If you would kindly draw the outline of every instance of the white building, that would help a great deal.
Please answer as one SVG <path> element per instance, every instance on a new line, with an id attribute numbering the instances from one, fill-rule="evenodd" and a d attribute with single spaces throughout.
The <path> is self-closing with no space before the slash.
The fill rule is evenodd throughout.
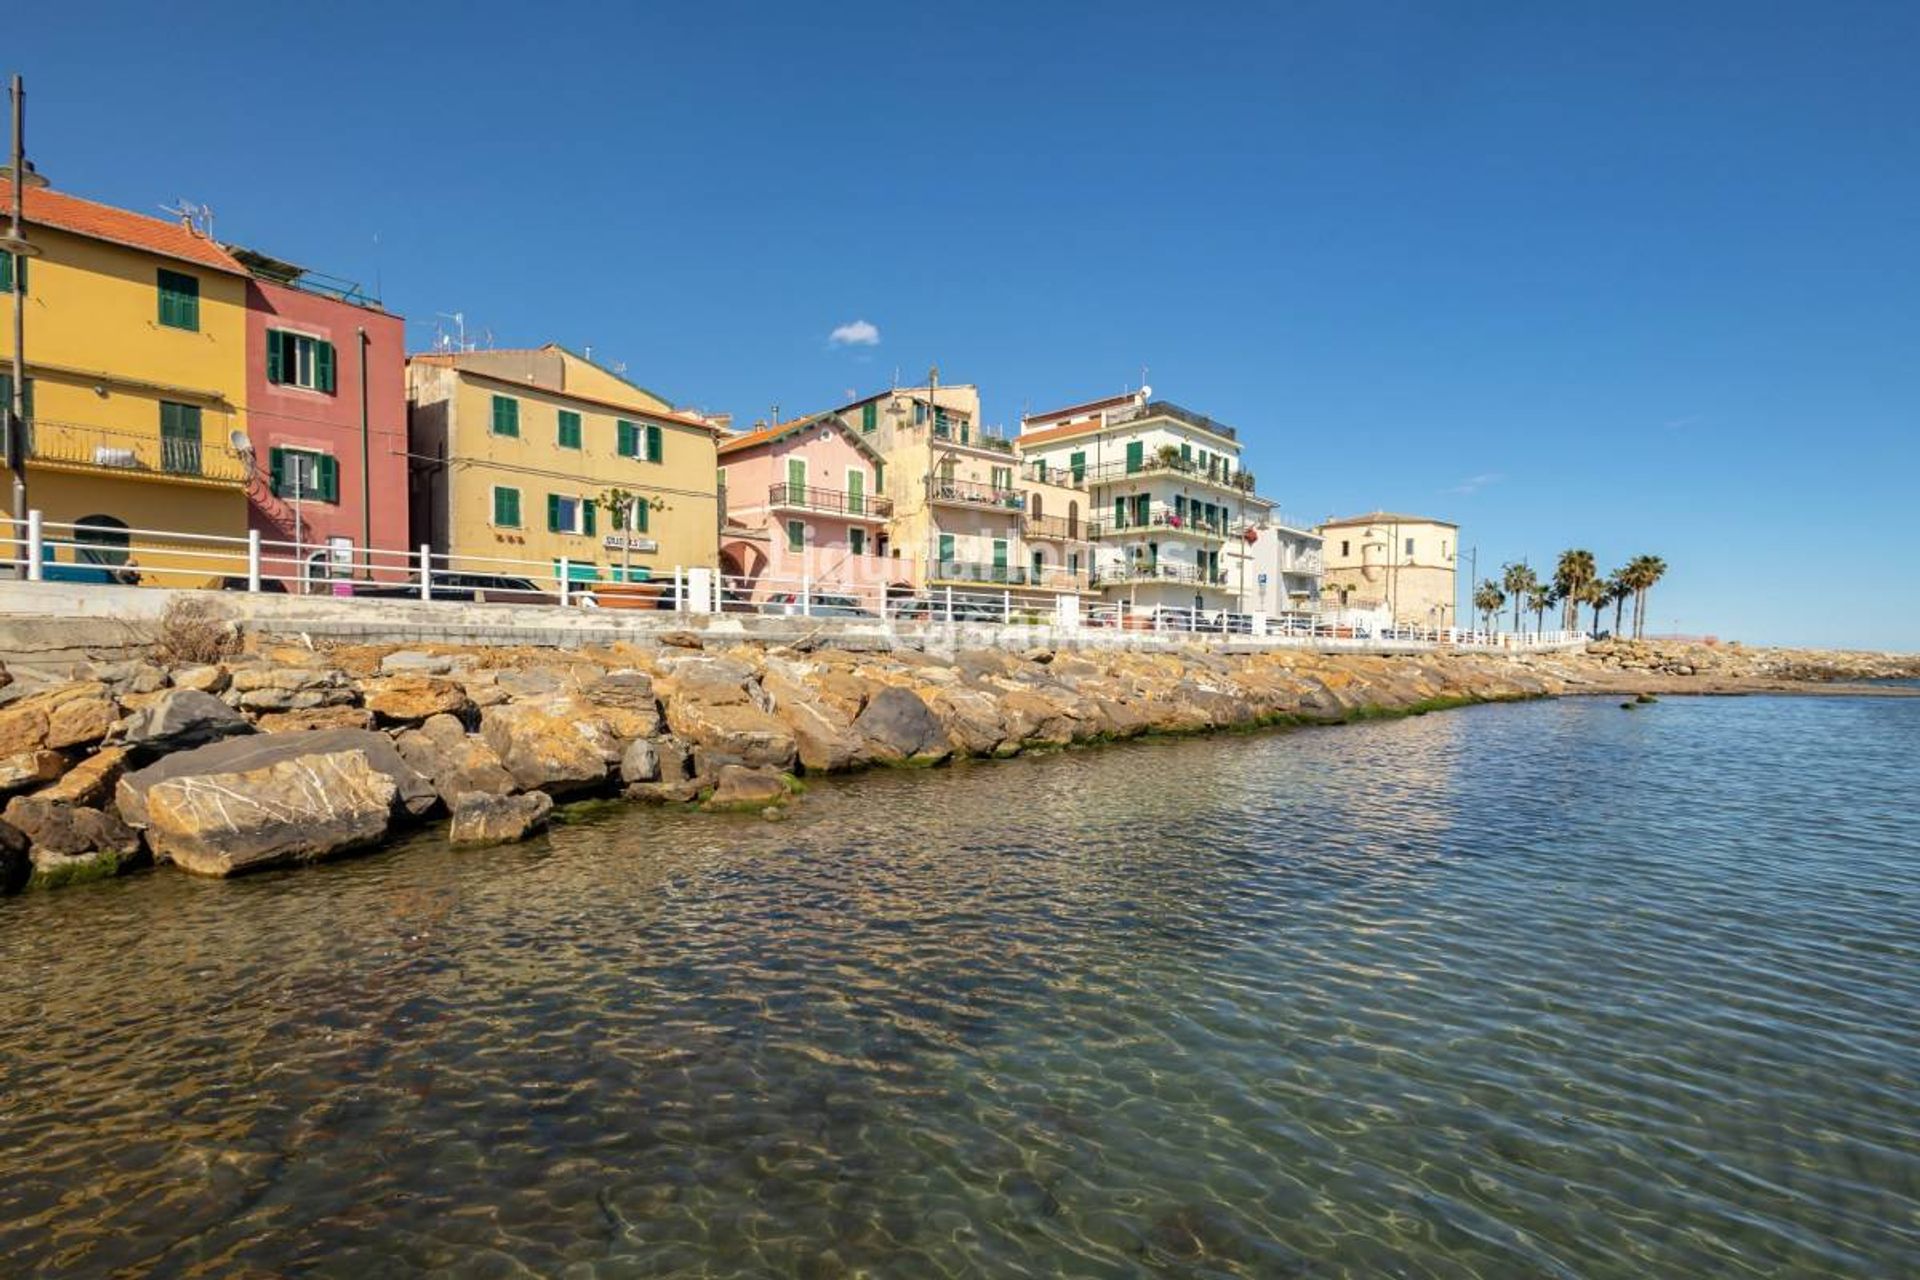
<path id="1" fill-rule="evenodd" d="M 1239 610 L 1248 613 L 1310 612 L 1318 610 L 1324 565 L 1321 535 L 1306 529 L 1293 527 L 1275 518 L 1255 527 L 1246 544 L 1245 551 L 1249 564 L 1246 587 L 1241 594 Z"/>
<path id="2" fill-rule="evenodd" d="M 1108 601 L 1215 609 L 1238 609 L 1257 577 L 1248 555 L 1249 535 L 1268 519 L 1274 504 L 1254 494 L 1252 474 L 1240 466 L 1241 448 L 1235 429 L 1166 401 L 1155 401 L 1146 390 L 1025 417 L 1016 445 L 1028 475 L 1053 477 L 1088 492 L 1095 586 Z"/>

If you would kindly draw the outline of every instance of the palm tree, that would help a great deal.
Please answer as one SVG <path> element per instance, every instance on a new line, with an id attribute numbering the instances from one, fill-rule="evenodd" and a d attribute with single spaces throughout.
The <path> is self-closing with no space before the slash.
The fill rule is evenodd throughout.
<path id="1" fill-rule="evenodd" d="M 1614 608 L 1614 624 L 1611 634 L 1616 638 L 1620 637 L 1623 609 L 1626 600 L 1634 595 L 1635 591 L 1631 581 L 1631 564 L 1614 571 L 1605 582 L 1610 600 Z"/>
<path id="2" fill-rule="evenodd" d="M 1666 563 L 1662 558 L 1652 555 L 1642 555 L 1632 558 L 1627 567 L 1635 597 L 1634 628 L 1635 638 L 1641 638 L 1644 634 L 1647 611 L 1647 597 L 1650 590 L 1664 575 L 1667 569 Z"/>
<path id="3" fill-rule="evenodd" d="M 1527 593 L 1527 606 L 1535 615 L 1535 634 L 1540 634 L 1544 627 L 1544 613 L 1557 603 L 1557 597 L 1551 584 L 1537 582 Z"/>
<path id="4" fill-rule="evenodd" d="M 1473 603 L 1482 618 L 1485 629 L 1491 631 L 1493 615 L 1501 611 L 1506 603 L 1506 596 L 1499 583 L 1489 579 L 1482 582 L 1474 594 Z"/>
<path id="5" fill-rule="evenodd" d="M 1578 630 L 1578 610 L 1581 604 L 1586 602 L 1584 597 L 1586 586 L 1596 578 L 1595 558 L 1591 552 L 1583 549 L 1570 549 L 1561 553 L 1555 568 L 1553 579 L 1556 592 L 1564 606 L 1563 617 L 1567 630 Z"/>
<path id="6" fill-rule="evenodd" d="M 1516 633 L 1520 630 L 1520 618 L 1524 601 L 1538 585 L 1538 580 L 1533 570 L 1526 563 L 1517 562 L 1504 565 L 1501 585 L 1513 604 L 1513 628 Z"/>
<path id="7" fill-rule="evenodd" d="M 1593 609 L 1593 624 L 1590 634 L 1597 635 L 1601 628 L 1601 619 L 1604 609 L 1613 599 L 1611 589 L 1605 580 L 1595 577 L 1589 579 L 1581 588 L 1578 602 Z M 1575 612 L 1576 620 L 1578 611 L 1576 606 Z"/>

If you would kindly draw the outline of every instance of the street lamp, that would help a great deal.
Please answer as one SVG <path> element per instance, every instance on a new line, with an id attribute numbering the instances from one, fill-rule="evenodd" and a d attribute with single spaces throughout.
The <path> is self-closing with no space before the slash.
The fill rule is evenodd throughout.
<path id="1" fill-rule="evenodd" d="M 12 480 L 11 510 L 21 579 L 31 576 L 26 547 L 27 491 L 25 472 L 25 423 L 26 397 L 24 340 L 25 282 L 22 261 L 39 255 L 40 249 L 25 239 L 23 224 L 23 192 L 26 187 L 44 188 L 48 182 L 24 157 L 24 90 L 22 77 L 16 74 L 11 78 L 12 132 L 12 163 L 0 168 L 0 174 L 10 183 L 11 215 L 7 234 L 0 238 L 0 253 L 12 254 L 13 336 L 11 403 L 4 407 L 4 458 Z"/>

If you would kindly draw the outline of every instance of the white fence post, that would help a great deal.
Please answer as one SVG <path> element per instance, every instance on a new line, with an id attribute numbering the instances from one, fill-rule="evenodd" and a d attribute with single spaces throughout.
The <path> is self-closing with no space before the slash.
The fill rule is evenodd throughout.
<path id="1" fill-rule="evenodd" d="M 1003 624 L 1010 624 L 1012 620 L 1011 613 L 1011 595 L 1010 590 L 1003 590 Z"/>
<path id="2" fill-rule="evenodd" d="M 689 612 L 701 615 L 706 615 L 712 613 L 713 587 L 712 582 L 714 570 L 703 567 L 695 567 L 688 571 Z"/>
<path id="3" fill-rule="evenodd" d="M 25 577 L 28 581 L 42 581 L 44 577 L 43 550 L 44 541 L 43 526 L 43 513 L 38 509 L 30 509 L 27 514 L 26 541 L 27 563 Z"/>
<path id="4" fill-rule="evenodd" d="M 801 611 L 803 616 L 811 616 L 811 578 L 810 571 L 803 571 L 801 583 L 802 587 L 801 598 Z"/>
<path id="5" fill-rule="evenodd" d="M 249 529 L 248 535 L 247 564 L 248 592 L 256 594 L 262 591 L 262 537 L 259 529 Z"/>
<path id="6" fill-rule="evenodd" d="M 570 557 L 562 556 L 558 563 L 558 570 L 559 584 L 558 596 L 560 607 L 568 607 L 571 576 Z"/>
<path id="7" fill-rule="evenodd" d="M 419 596 L 422 601 L 432 600 L 431 590 L 432 572 L 430 545 L 421 543 L 418 549 L 419 563 Z"/>
<path id="8" fill-rule="evenodd" d="M 676 564 L 674 571 L 674 611 L 683 613 L 687 611 L 686 588 L 685 574 L 683 568 Z"/>

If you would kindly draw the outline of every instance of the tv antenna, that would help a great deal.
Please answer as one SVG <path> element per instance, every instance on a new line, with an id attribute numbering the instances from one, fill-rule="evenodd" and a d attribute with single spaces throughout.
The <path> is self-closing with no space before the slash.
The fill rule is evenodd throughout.
<path id="1" fill-rule="evenodd" d="M 175 206 L 160 205 L 162 211 L 174 215 L 192 233 L 208 240 L 213 240 L 214 212 L 211 206 L 181 198 Z"/>

